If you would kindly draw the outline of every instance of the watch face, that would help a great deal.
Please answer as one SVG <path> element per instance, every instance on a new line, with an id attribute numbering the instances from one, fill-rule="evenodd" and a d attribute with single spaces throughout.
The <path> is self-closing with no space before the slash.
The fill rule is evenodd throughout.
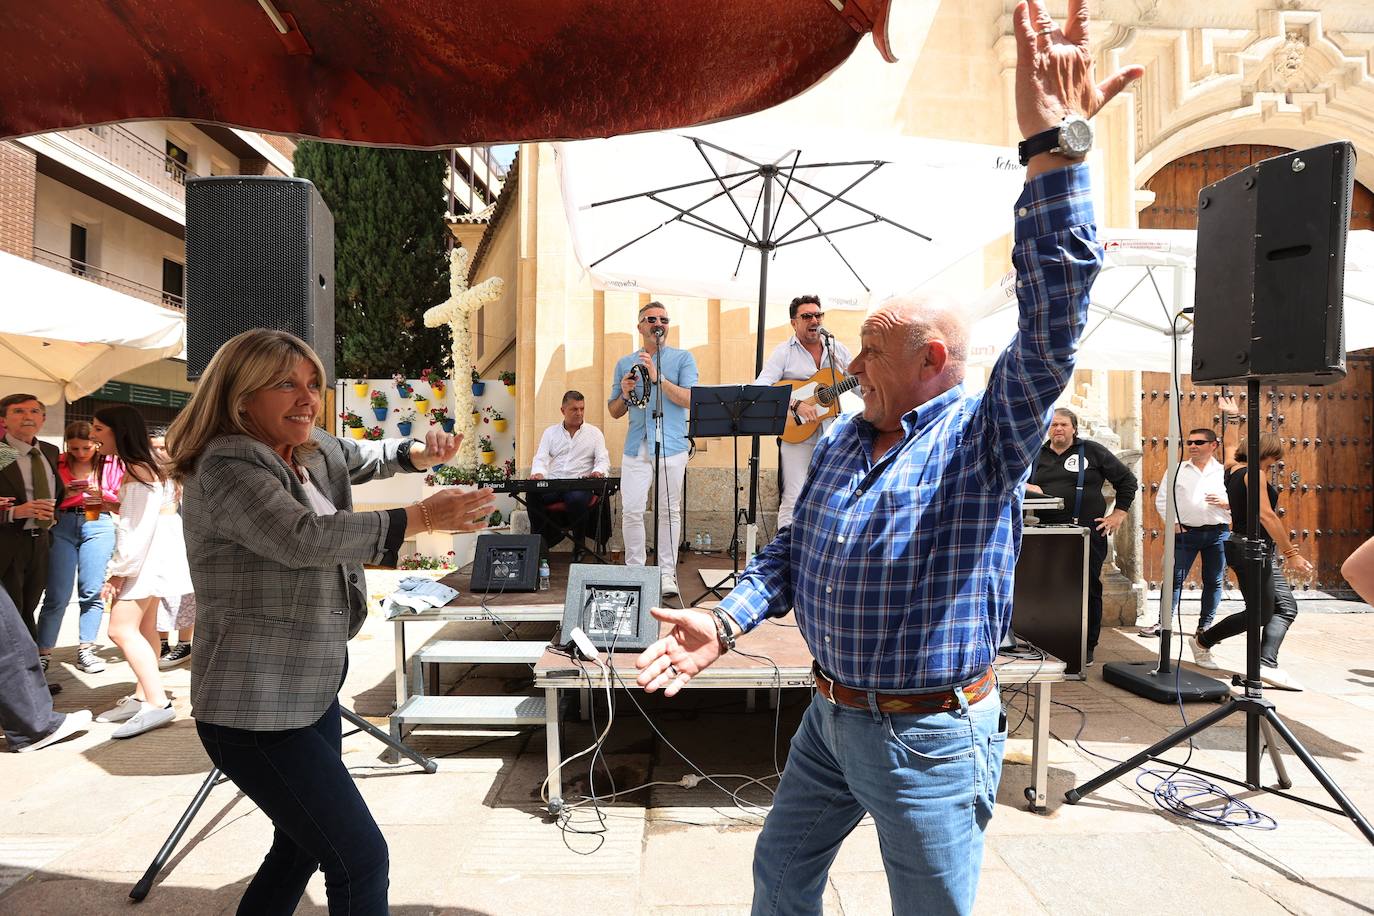
<path id="1" fill-rule="evenodd" d="M 1091 147 L 1093 138 L 1093 131 L 1088 121 L 1080 118 L 1065 119 L 1060 130 L 1060 142 L 1061 148 L 1066 154 L 1082 156 L 1086 154 Z"/>

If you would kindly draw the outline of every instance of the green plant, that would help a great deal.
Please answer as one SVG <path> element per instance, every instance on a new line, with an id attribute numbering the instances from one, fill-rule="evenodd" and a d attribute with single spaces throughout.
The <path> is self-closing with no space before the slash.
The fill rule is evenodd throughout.
<path id="1" fill-rule="evenodd" d="M 374 389 L 370 393 L 370 403 L 373 408 L 383 408 L 388 406 L 388 398 L 383 392 Z"/>
<path id="2" fill-rule="evenodd" d="M 494 452 L 494 447 L 491 438 L 488 436 L 482 436 L 479 440 L 478 448 L 479 452 Z"/>
<path id="3" fill-rule="evenodd" d="M 516 375 L 514 371 L 510 370 L 505 370 L 499 373 L 499 378 L 502 383 L 507 386 L 513 386 L 516 382 Z"/>
<path id="4" fill-rule="evenodd" d="M 510 460 L 503 466 L 481 464 L 475 467 L 462 467 L 446 466 L 435 469 L 425 477 L 424 482 L 429 486 L 484 485 L 504 481 L 514 475 L 514 461 Z"/>
<path id="5" fill-rule="evenodd" d="M 354 428 L 358 428 L 364 425 L 361 416 L 349 409 L 344 409 L 339 415 L 343 422 L 345 427 Z"/>
<path id="6" fill-rule="evenodd" d="M 398 423 L 415 423 L 418 417 L 417 412 L 412 408 L 408 407 L 404 409 L 400 408 L 394 408 L 392 412 L 400 415 L 396 417 Z"/>
<path id="7" fill-rule="evenodd" d="M 503 520 L 502 512 L 499 510 L 494 510 L 488 520 L 488 527 L 496 527 L 502 524 Z"/>
<path id="8" fill-rule="evenodd" d="M 450 551 L 446 554 L 441 556 L 434 556 L 417 553 L 399 558 L 398 568 L 404 570 L 448 570 L 456 567 L 456 555 L 454 551 Z"/>
<path id="9" fill-rule="evenodd" d="M 499 410 L 494 407 L 484 408 L 493 421 L 506 419 L 504 416 Z"/>
<path id="10" fill-rule="evenodd" d="M 471 370 L 471 382 L 476 383 L 482 381 L 478 372 L 474 366 Z"/>
<path id="11" fill-rule="evenodd" d="M 428 414 L 432 424 L 439 424 L 444 421 L 449 419 L 449 412 L 447 408 L 442 406 L 430 408 Z"/>
<path id="12" fill-rule="evenodd" d="M 384 437 L 384 431 L 378 424 L 366 430 L 363 435 L 363 439 L 371 441 L 381 441 Z"/>
<path id="13" fill-rule="evenodd" d="M 442 387 L 446 384 L 446 380 L 440 371 L 428 367 L 421 370 L 419 376 L 420 380 L 432 386 L 438 386 Z"/>

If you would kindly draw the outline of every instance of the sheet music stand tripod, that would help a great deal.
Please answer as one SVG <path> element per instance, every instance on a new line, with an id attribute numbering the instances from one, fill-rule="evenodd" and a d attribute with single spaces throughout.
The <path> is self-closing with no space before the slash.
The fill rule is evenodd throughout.
<path id="1" fill-rule="evenodd" d="M 131 890 L 128 896 L 135 903 L 142 902 L 211 792 L 218 782 L 228 780 L 217 767 L 212 767 L 199 789 L 143 875 Z M 343 732 L 344 739 L 363 730 L 396 752 L 407 757 L 420 766 L 426 774 L 432 774 L 437 771 L 438 765 L 434 760 L 412 749 L 364 719 L 351 709 L 340 704 L 340 712 L 343 719 L 357 727 L 353 732 Z"/>
<path id="2" fill-rule="evenodd" d="M 722 589 L 733 587 L 738 581 L 740 570 L 739 530 L 742 514 L 746 524 L 754 515 L 756 490 L 751 488 L 748 514 L 740 505 L 738 477 L 739 465 L 738 438 L 782 434 L 785 428 L 792 394 L 790 387 L 765 385 L 723 385 L 719 386 L 693 386 L 690 397 L 689 437 L 724 437 L 733 439 L 733 532 L 730 549 L 733 559 L 733 570 L 713 584 L 706 579 L 707 569 L 700 572 L 707 589 L 690 603 L 694 606 L 708 595 L 724 598 Z"/>

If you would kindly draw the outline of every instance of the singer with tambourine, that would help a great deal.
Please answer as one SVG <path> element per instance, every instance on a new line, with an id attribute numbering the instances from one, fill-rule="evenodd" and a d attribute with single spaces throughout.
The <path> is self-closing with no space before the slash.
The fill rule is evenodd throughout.
<path id="1" fill-rule="evenodd" d="M 619 359 L 614 367 L 608 410 L 613 418 L 630 416 L 621 468 L 622 528 L 627 566 L 645 566 L 647 550 L 644 520 L 650 488 L 657 482 L 655 559 L 660 569 L 663 596 L 678 595 L 676 575 L 677 550 L 681 529 L 683 483 L 688 456 L 687 417 L 691 389 L 698 381 L 698 369 L 690 352 L 668 346 L 666 339 L 670 320 L 663 304 L 653 300 L 640 309 L 638 324 L 642 348 Z"/>
<path id="2" fill-rule="evenodd" d="M 823 327 L 824 312 L 817 296 L 805 295 L 793 299 L 788 309 L 794 335 L 773 350 L 754 384 L 790 384 L 794 392 L 789 424 L 780 442 L 780 497 L 776 527 L 779 531 L 791 524 L 793 508 L 805 481 L 807 470 L 821 430 L 838 414 L 838 399 L 845 372 L 851 360 L 850 351 Z"/>

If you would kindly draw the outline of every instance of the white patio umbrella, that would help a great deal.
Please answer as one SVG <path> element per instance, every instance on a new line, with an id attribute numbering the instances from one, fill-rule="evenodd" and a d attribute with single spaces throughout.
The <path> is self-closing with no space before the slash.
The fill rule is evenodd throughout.
<path id="1" fill-rule="evenodd" d="M 1089 316 L 1079 346 L 1077 367 L 1170 372 L 1173 317 L 1180 308 L 1194 306 L 1195 230 L 1102 230 L 1098 236 L 1104 247 L 1104 266 L 1090 292 Z M 1350 231 L 1347 246 L 1344 311 L 1347 351 L 1374 346 L 1374 230 Z M 997 286 L 985 291 L 974 305 L 969 360 L 974 365 L 991 365 L 1016 332 L 1017 310 L 1013 273 L 1009 272 Z M 1179 321 L 1179 364 L 1185 373 L 1191 364 L 1191 321 Z"/>
<path id="2" fill-rule="evenodd" d="M 0 390 L 5 392 L 26 391 L 47 404 L 83 397 L 124 372 L 164 358 L 175 357 L 184 352 L 185 320 L 180 313 L 137 299 L 21 257 L 0 253 Z"/>
<path id="3" fill-rule="evenodd" d="M 758 126 L 748 118 L 694 129 L 558 144 L 564 202 L 576 254 L 596 288 L 757 302 L 762 288 L 768 303 L 785 303 L 801 293 L 818 293 L 828 308 L 864 308 L 890 294 L 908 291 L 1013 228 L 1011 210 L 1025 177 L 1010 148 L 924 139 Z M 739 238 L 772 240 L 765 283 L 760 282 L 761 259 L 756 249 L 745 253 Z M 760 166 L 777 168 L 765 203 L 763 181 L 749 176 Z"/>

